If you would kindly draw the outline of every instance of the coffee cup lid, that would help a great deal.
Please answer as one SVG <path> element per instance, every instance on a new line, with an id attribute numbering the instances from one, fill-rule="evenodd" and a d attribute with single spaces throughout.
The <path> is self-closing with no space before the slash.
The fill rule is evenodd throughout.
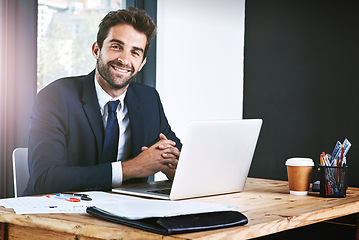
<path id="1" fill-rule="evenodd" d="M 285 165 L 294 166 L 314 166 L 314 164 L 313 160 L 309 158 L 305 158 L 295 157 L 296 158 L 291 158 L 286 161 Z"/>

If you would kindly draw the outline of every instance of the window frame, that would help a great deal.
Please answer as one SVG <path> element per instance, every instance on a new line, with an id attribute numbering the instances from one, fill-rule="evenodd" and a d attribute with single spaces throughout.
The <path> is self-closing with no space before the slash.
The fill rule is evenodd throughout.
<path id="1" fill-rule="evenodd" d="M 157 38 L 156 36 L 152 39 L 150 47 L 147 54 L 147 59 L 146 63 L 141 71 L 137 75 L 134 81 L 140 83 L 156 88 L 156 71 L 157 47 L 156 49 L 157 42 Z M 157 27 L 157 0 L 126 0 L 126 7 L 131 6 L 141 9 L 145 10 L 151 18 Z"/>

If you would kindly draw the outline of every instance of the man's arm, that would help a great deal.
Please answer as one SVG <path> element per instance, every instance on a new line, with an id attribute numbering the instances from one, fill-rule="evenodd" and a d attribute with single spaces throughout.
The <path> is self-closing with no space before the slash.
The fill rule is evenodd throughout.
<path id="1" fill-rule="evenodd" d="M 110 163 L 99 164 L 99 147 L 94 132 L 94 126 L 91 125 L 88 118 L 96 118 L 93 116 L 87 116 L 84 111 L 82 104 L 78 96 L 71 91 L 76 91 L 76 84 L 71 84 L 66 80 L 67 87 L 64 91 L 64 84 L 55 83 L 45 89 L 38 94 L 35 100 L 30 121 L 29 136 L 29 163 L 30 179 L 28 187 L 25 192 L 26 195 L 42 194 L 49 193 L 67 191 L 96 190 L 100 190 L 111 189 L 112 183 L 112 169 Z M 100 120 L 100 124 L 99 129 L 103 128 Z M 97 108 L 99 118 L 101 117 Z"/>
<path id="2" fill-rule="evenodd" d="M 130 115 L 132 138 L 134 139 L 133 154 L 131 159 L 123 163 L 123 173 L 124 179 L 132 178 L 136 172 L 141 176 L 147 177 L 152 175 L 157 172 L 161 171 L 173 179 L 174 171 L 177 165 L 178 159 L 182 145 L 179 139 L 171 129 L 167 119 L 158 93 L 155 89 L 136 83 L 131 83 L 126 96 L 127 104 Z"/>

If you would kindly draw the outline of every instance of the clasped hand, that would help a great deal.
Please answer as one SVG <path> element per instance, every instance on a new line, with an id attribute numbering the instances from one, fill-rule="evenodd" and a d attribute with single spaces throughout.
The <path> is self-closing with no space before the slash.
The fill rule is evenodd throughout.
<path id="1" fill-rule="evenodd" d="M 150 147 L 144 146 L 141 148 L 142 152 L 136 157 L 130 160 L 126 161 L 122 163 L 123 175 L 123 180 L 126 180 L 132 178 L 147 177 L 156 173 L 160 171 L 164 173 L 169 179 L 173 179 L 177 165 L 180 154 L 180 152 L 175 146 L 176 143 L 173 141 L 168 139 L 165 135 L 161 133 L 159 141 Z"/>

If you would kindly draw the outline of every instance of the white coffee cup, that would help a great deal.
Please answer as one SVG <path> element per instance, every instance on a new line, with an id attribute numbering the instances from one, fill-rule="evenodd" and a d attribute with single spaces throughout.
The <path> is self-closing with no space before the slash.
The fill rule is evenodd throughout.
<path id="1" fill-rule="evenodd" d="M 314 164 L 313 160 L 309 158 L 295 157 L 296 158 L 291 158 L 286 161 L 285 165 L 287 166 L 287 170 L 289 186 L 290 194 L 299 195 L 307 195 L 308 193 L 311 174 Z"/>

